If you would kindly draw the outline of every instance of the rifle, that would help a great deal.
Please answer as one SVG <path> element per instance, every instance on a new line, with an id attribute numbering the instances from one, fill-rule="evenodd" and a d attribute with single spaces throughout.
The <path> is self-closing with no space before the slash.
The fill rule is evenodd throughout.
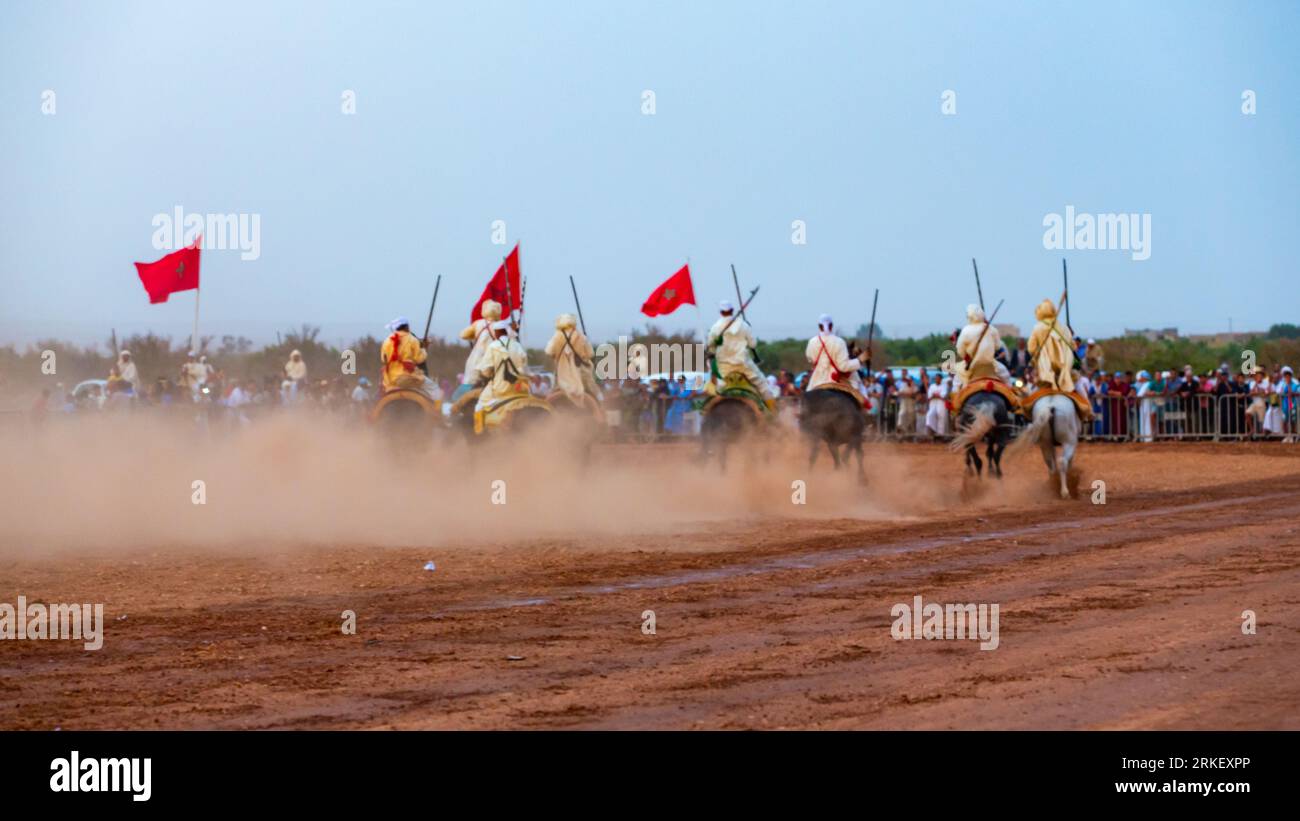
<path id="1" fill-rule="evenodd" d="M 422 338 L 426 347 L 428 343 L 428 338 L 431 326 L 431 322 L 434 311 L 436 305 L 436 301 L 440 287 L 441 275 L 438 275 L 435 284 L 435 288 L 426 320 L 426 324 Z"/>
<path id="2" fill-rule="evenodd" d="M 974 348 L 975 352 L 978 352 L 981 343 L 1002 305 L 1005 300 L 1000 300 L 993 313 L 986 321 L 985 325 L 976 341 Z M 971 356 L 965 356 L 964 359 L 967 366 L 971 364 Z"/>
<path id="3" fill-rule="evenodd" d="M 735 267 L 733 262 L 731 265 L 732 274 L 738 301 L 743 302 L 741 296 L 741 292 Z M 762 360 L 755 348 L 754 355 L 756 364 L 762 365 Z M 744 302 L 739 310 L 740 317 L 748 321 L 744 311 Z"/>
<path id="4" fill-rule="evenodd" d="M 1073 329 L 1073 326 L 1069 316 L 1068 287 L 1068 270 L 1065 258 L 1062 259 L 1063 269 L 1064 290 L 1067 296 L 1065 300 L 1065 307 L 1068 327 Z M 1073 350 L 1073 341 L 1071 341 L 1071 347 Z"/>
<path id="5" fill-rule="evenodd" d="M 749 298 L 743 302 L 739 310 L 723 328 L 719 333 L 716 344 L 720 343 L 727 330 L 743 315 L 744 308 L 748 306 L 753 300 L 759 290 L 757 285 L 750 293 Z"/>
<path id="6" fill-rule="evenodd" d="M 717 375 L 716 360 L 716 347 L 720 345 L 725 334 L 729 329 L 743 314 L 743 309 L 749 305 L 755 297 L 760 287 L 756 286 L 751 292 L 748 299 L 743 302 L 739 311 L 733 313 L 733 317 L 721 330 L 715 340 L 710 340 L 714 345 L 715 350 L 708 353 L 708 357 L 711 362 L 711 369 L 716 377 Z"/>
<path id="7" fill-rule="evenodd" d="M 876 312 L 879 290 L 877 287 L 873 300 L 873 306 L 869 328 L 869 332 L 867 350 L 867 377 L 870 378 L 871 374 L 870 364 L 872 352 L 872 345 L 874 334 Z"/>
<path id="8" fill-rule="evenodd" d="M 426 320 L 426 324 L 422 341 L 423 346 L 427 349 L 428 345 L 428 338 L 431 326 L 431 322 L 438 294 L 440 287 L 441 275 L 438 275 L 435 284 L 435 288 Z M 425 362 L 420 363 L 419 367 L 427 377 L 428 373 L 427 358 Z"/>
<path id="9" fill-rule="evenodd" d="M 508 264 L 508 257 L 503 257 L 503 264 L 502 268 L 505 274 L 506 303 L 503 307 L 506 312 L 505 318 L 509 319 L 513 321 L 513 300 L 510 287 Z"/>
<path id="10" fill-rule="evenodd" d="M 735 286 L 738 302 L 742 301 L 741 292 L 735 267 L 733 262 L 731 265 L 731 271 L 733 275 L 733 282 Z M 743 305 L 739 312 L 741 317 L 748 321 L 745 315 Z"/>
<path id="11" fill-rule="evenodd" d="M 579 322 L 584 335 L 587 335 L 585 324 L 574 280 L 571 274 L 569 277 L 577 311 Z"/>
<path id="12" fill-rule="evenodd" d="M 982 289 L 979 276 L 978 269 L 975 258 L 972 258 L 972 262 L 977 288 L 977 292 L 981 311 L 985 310 L 984 301 L 982 295 Z"/>

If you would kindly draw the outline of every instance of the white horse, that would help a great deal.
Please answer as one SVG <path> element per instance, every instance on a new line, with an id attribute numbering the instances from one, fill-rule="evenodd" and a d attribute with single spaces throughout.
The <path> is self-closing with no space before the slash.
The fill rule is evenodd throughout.
<path id="1" fill-rule="evenodd" d="M 1013 454 L 1032 444 L 1038 444 L 1050 474 L 1059 477 L 1060 498 L 1070 498 L 1067 479 L 1078 443 L 1081 428 L 1081 424 L 1075 402 L 1068 396 L 1055 394 L 1043 397 L 1035 402 L 1031 410 L 1032 421 L 1011 444 L 1009 449 Z"/>

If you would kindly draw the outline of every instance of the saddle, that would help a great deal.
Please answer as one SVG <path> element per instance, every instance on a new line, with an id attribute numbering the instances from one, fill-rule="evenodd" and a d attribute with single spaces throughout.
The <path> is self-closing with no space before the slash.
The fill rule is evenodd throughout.
<path id="1" fill-rule="evenodd" d="M 494 403 L 492 407 L 486 410 L 474 413 L 474 432 L 478 434 L 507 425 L 511 414 L 521 409 L 531 407 L 544 409 L 549 413 L 553 412 L 551 405 L 543 399 L 525 394 L 520 394 L 506 397 Z"/>
<path id="2" fill-rule="evenodd" d="M 575 400 L 568 394 L 561 390 L 554 390 L 545 397 L 546 401 L 554 408 L 557 403 L 563 401 L 582 411 L 589 413 L 599 422 L 604 422 L 604 412 L 601 403 L 589 394 L 584 392 L 580 400 Z"/>
<path id="3" fill-rule="evenodd" d="M 966 401 L 972 396 L 981 392 L 992 392 L 1001 395 L 1007 402 L 1011 413 L 1015 414 L 1022 413 L 1021 407 L 1022 403 L 1021 397 L 1011 386 L 996 379 L 980 378 L 969 383 L 951 397 L 950 401 L 953 415 L 959 414 Z"/>
<path id="4" fill-rule="evenodd" d="M 765 419 L 768 413 L 768 409 L 762 397 L 747 378 L 743 374 L 733 373 L 724 377 L 722 386 L 716 389 L 716 393 L 701 402 L 698 409 L 705 414 L 709 413 L 718 403 L 726 399 L 739 400 L 749 407 L 759 421 Z"/>
<path id="5" fill-rule="evenodd" d="M 1038 401 L 1048 396 L 1059 395 L 1067 396 L 1074 402 L 1081 421 L 1087 422 L 1093 420 L 1093 412 L 1091 406 L 1081 395 L 1074 391 L 1065 391 L 1049 386 L 1039 386 L 1023 400 L 1023 407 L 1027 412 Z"/>
<path id="6" fill-rule="evenodd" d="M 854 399 L 864 411 L 869 407 L 867 400 L 857 391 L 850 386 L 836 381 L 820 384 L 806 392 L 809 393 L 816 391 L 827 390 L 836 391 L 848 395 Z"/>
<path id="7" fill-rule="evenodd" d="M 388 405 L 397 402 L 413 402 L 420 406 L 425 415 L 433 419 L 441 418 L 441 402 L 429 398 L 423 391 L 400 388 L 387 390 L 371 408 L 368 414 L 368 420 L 372 423 L 377 422 Z"/>
<path id="8" fill-rule="evenodd" d="M 473 409 L 483 388 L 480 386 L 472 388 L 464 393 L 458 398 L 454 402 L 451 408 L 451 414 L 456 415 Z"/>

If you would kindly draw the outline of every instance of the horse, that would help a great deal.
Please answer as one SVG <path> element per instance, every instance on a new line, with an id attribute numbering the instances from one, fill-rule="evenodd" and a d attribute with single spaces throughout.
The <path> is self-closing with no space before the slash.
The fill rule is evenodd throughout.
<path id="1" fill-rule="evenodd" d="M 474 410 L 481 388 L 463 394 L 452 407 L 453 424 L 471 444 L 498 434 L 527 434 L 552 419 L 553 409 L 545 399 L 528 395 L 512 397 L 495 406 L 507 408 L 507 413 L 500 423 L 486 426 L 482 433 L 475 433 Z"/>
<path id="2" fill-rule="evenodd" d="M 952 451 L 964 450 L 968 475 L 982 476 L 983 464 L 975 447 L 981 440 L 987 444 L 986 454 L 989 464 L 989 475 L 1000 479 L 1002 475 L 1001 458 L 1009 440 L 1012 427 L 1012 419 L 1008 402 L 1002 395 L 994 391 L 979 391 L 966 400 L 961 409 L 957 423 L 957 435 L 949 446 Z"/>
<path id="3" fill-rule="evenodd" d="M 1068 478 L 1081 431 L 1081 424 L 1075 402 L 1068 396 L 1061 394 L 1050 394 L 1033 402 L 1031 424 L 1022 431 L 1011 444 L 1012 454 L 1035 443 L 1039 445 L 1050 476 L 1058 477 L 1060 498 L 1065 499 L 1071 495 Z"/>
<path id="4" fill-rule="evenodd" d="M 400 388 L 384 392 L 368 412 L 368 420 L 372 426 L 381 431 L 394 443 L 400 443 L 402 447 L 412 446 L 418 448 L 425 447 L 432 439 L 435 432 L 443 423 L 439 405 L 420 390 Z"/>
<path id="5" fill-rule="evenodd" d="M 727 448 L 738 442 L 752 432 L 758 424 L 756 414 L 748 400 L 739 397 L 718 396 L 704 406 L 701 427 L 701 447 L 700 460 L 706 460 L 716 452 L 721 468 L 726 469 Z"/>
<path id="6" fill-rule="evenodd" d="M 545 397 L 552 408 L 555 420 L 565 436 L 578 448 L 582 464 L 589 462 L 593 445 L 601 438 L 606 426 L 604 410 L 600 402 L 589 394 L 583 392 L 578 400 L 558 388 Z"/>
<path id="7" fill-rule="evenodd" d="M 859 481 L 866 482 L 862 444 L 866 428 L 866 420 L 859 401 L 845 391 L 819 387 L 804 392 L 800 399 L 799 428 L 810 441 L 809 469 L 815 464 L 820 447 L 824 443 L 830 451 L 836 471 L 847 460 L 848 452 L 841 458 L 841 448 L 845 448 L 856 456 Z"/>

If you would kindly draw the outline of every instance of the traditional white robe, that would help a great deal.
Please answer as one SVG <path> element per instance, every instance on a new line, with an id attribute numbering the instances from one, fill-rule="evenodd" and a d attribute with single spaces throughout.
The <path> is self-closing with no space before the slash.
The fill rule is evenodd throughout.
<path id="1" fill-rule="evenodd" d="M 545 353 L 554 358 L 557 387 L 574 401 L 581 401 L 584 393 L 589 393 L 588 380 L 591 388 L 595 388 L 593 376 L 590 371 L 594 357 L 594 350 L 582 331 L 575 328 L 567 331 L 568 337 L 567 344 L 564 331 L 556 330 L 545 348 Z M 581 357 L 585 365 L 579 363 L 576 357 Z M 600 398 L 593 392 L 593 398 Z"/>
<path id="2" fill-rule="evenodd" d="M 961 330 L 956 343 L 956 353 L 959 361 L 954 364 L 955 375 L 962 384 L 966 384 L 973 378 L 996 378 L 1004 381 L 1005 367 L 1000 371 L 995 357 L 998 350 L 1002 348 L 1002 341 L 996 328 L 990 325 L 984 330 L 986 326 L 983 322 L 969 323 Z"/>
<path id="3" fill-rule="evenodd" d="M 463 384 L 473 384 L 479 374 L 479 366 L 487 349 L 494 341 L 490 330 L 491 320 L 480 318 L 472 323 L 461 332 L 460 337 L 471 342 L 471 348 L 466 360 L 463 378 Z"/>
<path id="4" fill-rule="evenodd" d="M 947 435 L 948 414 L 945 400 L 946 392 L 944 385 L 938 381 L 929 386 L 927 397 L 928 401 L 928 408 L 925 417 L 925 426 L 936 435 Z"/>
<path id="5" fill-rule="evenodd" d="M 119 357 L 117 364 L 119 375 L 122 379 L 132 385 L 134 393 L 139 396 L 141 392 L 142 385 L 135 362 L 132 360 L 123 363 Z"/>
<path id="6" fill-rule="evenodd" d="M 774 399 L 775 395 L 762 372 L 752 360 L 750 350 L 757 344 L 750 328 L 743 318 L 736 318 L 732 323 L 732 317 L 719 317 L 708 334 L 708 343 L 711 347 L 720 335 L 723 341 L 715 350 L 718 371 L 724 378 L 733 373 L 739 373 L 747 378 L 765 399 Z M 731 323 L 724 334 L 722 329 Z"/>
<path id="7" fill-rule="evenodd" d="M 845 375 L 858 371 L 862 364 L 860 360 L 849 355 L 847 343 L 836 334 L 829 332 L 821 332 L 810 339 L 806 347 L 805 356 L 812 367 L 807 382 L 807 389 L 812 389 L 828 382 L 834 381 L 833 370 Z"/>
<path id="8" fill-rule="evenodd" d="M 475 408 L 476 412 L 490 410 L 497 401 L 512 395 L 518 395 L 520 392 L 516 385 L 519 379 L 527 381 L 527 357 L 525 349 L 515 338 L 508 336 L 503 339 L 496 339 L 487 348 L 479 364 L 478 374 L 487 380 L 478 398 Z M 515 377 L 511 379 L 511 370 Z"/>

